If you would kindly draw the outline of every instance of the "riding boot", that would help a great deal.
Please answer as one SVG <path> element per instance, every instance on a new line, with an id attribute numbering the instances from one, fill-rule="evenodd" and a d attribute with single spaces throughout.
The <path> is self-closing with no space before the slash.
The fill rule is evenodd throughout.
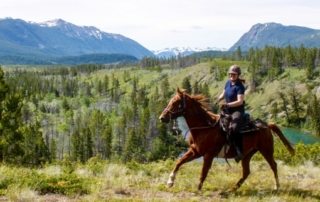
<path id="1" fill-rule="evenodd" d="M 236 154 L 235 161 L 238 163 L 241 159 L 242 161 L 243 156 L 242 151 L 242 144 L 241 137 L 240 135 L 242 134 L 234 134 L 233 137 L 234 135 L 233 140 L 234 140 L 233 142 L 236 152 L 237 156 Z"/>
<path id="2" fill-rule="evenodd" d="M 235 161 L 238 163 L 241 159 L 242 161 L 243 155 L 242 153 L 241 150 L 238 145 L 234 145 L 235 147 L 236 152 L 237 154 L 235 158 Z"/>

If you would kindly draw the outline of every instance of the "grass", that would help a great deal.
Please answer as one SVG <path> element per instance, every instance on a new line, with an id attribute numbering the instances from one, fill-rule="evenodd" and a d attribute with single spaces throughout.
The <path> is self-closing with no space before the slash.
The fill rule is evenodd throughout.
<path id="1" fill-rule="evenodd" d="M 48 165 L 43 168 L 33 169 L 14 167 L 4 165 L 0 166 L 0 170 L 2 174 L 0 180 L 1 200 L 20 201 L 61 201 L 59 200 L 68 201 L 303 201 L 320 201 L 320 180 L 319 176 L 320 168 L 311 162 L 306 163 L 294 166 L 289 166 L 278 160 L 278 166 L 281 188 L 277 192 L 273 190 L 275 184 L 272 172 L 265 161 L 252 161 L 251 166 L 251 173 L 249 177 L 239 190 L 234 193 L 227 195 L 220 194 L 233 186 L 241 176 L 241 165 L 231 162 L 231 168 L 220 159 L 214 161 L 213 165 L 204 184 L 202 191 L 198 192 L 197 187 L 202 165 L 201 161 L 194 161 L 183 166 L 179 172 L 176 179 L 175 184 L 172 188 L 168 188 L 165 183 L 175 162 L 171 160 L 162 161 L 145 164 L 139 164 L 134 162 L 126 164 L 106 162 L 96 160 L 85 165 L 79 164 L 74 165 L 74 170 L 70 173 L 65 173 L 62 165 Z"/>

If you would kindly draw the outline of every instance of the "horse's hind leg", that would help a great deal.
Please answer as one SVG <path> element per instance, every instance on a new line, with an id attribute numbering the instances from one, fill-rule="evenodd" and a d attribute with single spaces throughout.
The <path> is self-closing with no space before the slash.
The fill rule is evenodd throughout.
<path id="1" fill-rule="evenodd" d="M 243 158 L 241 164 L 242 162 L 242 177 L 231 190 L 232 191 L 236 191 L 239 187 L 240 189 L 240 187 L 246 179 L 250 173 L 250 161 L 252 157 L 256 152 L 257 151 L 252 151 Z"/>
<path id="2" fill-rule="evenodd" d="M 273 154 L 273 152 L 269 152 L 261 151 L 260 152 L 266 160 L 270 166 L 274 174 L 275 179 L 276 183 L 276 185 L 275 189 L 278 190 L 280 187 L 280 185 L 278 177 L 277 168 L 277 164 L 274 159 Z"/>
<path id="3" fill-rule="evenodd" d="M 186 163 L 194 159 L 199 157 L 200 155 L 195 154 L 195 153 L 190 147 L 189 149 L 177 162 L 174 169 L 171 173 L 167 182 L 168 187 L 172 187 L 173 186 L 176 174 L 180 167 L 181 166 L 185 163 Z"/>

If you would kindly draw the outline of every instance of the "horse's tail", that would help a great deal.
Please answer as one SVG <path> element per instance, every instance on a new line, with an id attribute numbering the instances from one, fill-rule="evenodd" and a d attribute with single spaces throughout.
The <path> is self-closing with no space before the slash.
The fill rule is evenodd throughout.
<path id="1" fill-rule="evenodd" d="M 290 143 L 286 138 L 282 132 L 277 125 L 273 123 L 269 123 L 268 126 L 274 133 L 276 133 L 282 142 L 286 147 L 292 156 L 293 155 L 295 154 L 295 150 L 294 149 Z"/>

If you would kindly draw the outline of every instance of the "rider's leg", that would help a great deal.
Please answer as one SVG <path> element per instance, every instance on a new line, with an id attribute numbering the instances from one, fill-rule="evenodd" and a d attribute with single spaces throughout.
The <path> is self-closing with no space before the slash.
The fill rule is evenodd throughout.
<path id="1" fill-rule="evenodd" d="M 232 142 L 235 147 L 237 155 L 235 159 L 237 162 L 241 160 L 243 156 L 242 151 L 242 146 L 241 135 L 239 132 L 239 128 L 241 121 L 242 114 L 238 111 L 236 111 L 232 113 L 232 118 L 230 126 L 231 138 Z"/>

